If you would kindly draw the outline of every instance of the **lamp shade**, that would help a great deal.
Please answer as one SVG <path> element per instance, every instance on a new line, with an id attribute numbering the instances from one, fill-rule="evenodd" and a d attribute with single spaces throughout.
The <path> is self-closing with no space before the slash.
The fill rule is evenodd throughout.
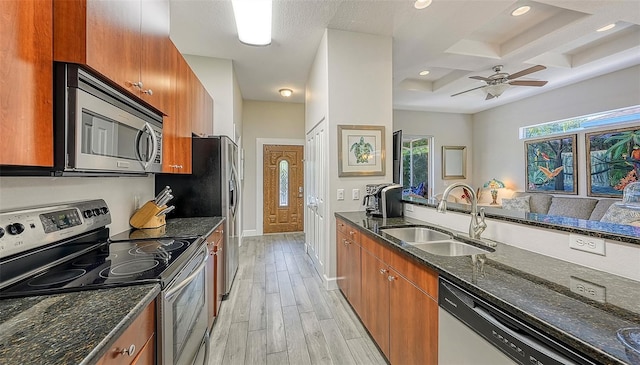
<path id="1" fill-rule="evenodd" d="M 490 94 L 495 97 L 499 97 L 502 93 L 508 89 L 510 85 L 507 83 L 503 83 L 501 84 L 489 85 L 484 88 L 484 91 L 489 94 Z"/>
<path id="2" fill-rule="evenodd" d="M 505 188 L 505 184 L 501 181 L 498 180 L 494 178 L 493 179 L 487 182 L 483 185 L 484 188 L 497 189 L 501 188 Z"/>

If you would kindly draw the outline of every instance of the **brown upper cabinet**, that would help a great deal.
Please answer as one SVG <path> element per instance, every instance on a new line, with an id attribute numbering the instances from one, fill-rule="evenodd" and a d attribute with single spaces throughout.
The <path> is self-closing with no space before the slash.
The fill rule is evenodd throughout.
<path id="1" fill-rule="evenodd" d="M 171 62 L 171 50 L 168 46 L 170 17 L 168 0 L 136 0 L 123 1 L 101 0 L 55 0 L 53 4 L 54 26 L 54 61 L 71 62 L 86 65 L 165 114 L 171 102 L 172 82 L 167 76 Z"/>
<path id="2" fill-rule="evenodd" d="M 190 89 L 191 94 L 190 99 L 192 100 L 193 122 L 192 129 L 193 133 L 199 136 L 206 136 L 213 135 L 213 101 L 207 90 L 205 88 L 201 83 L 195 73 L 191 72 L 190 79 L 191 91 Z"/>
<path id="3" fill-rule="evenodd" d="M 0 2 L 0 165 L 36 166 L 49 167 L 53 166 L 53 122 L 52 35 L 52 1 L 38 1 L 6 0 Z"/>

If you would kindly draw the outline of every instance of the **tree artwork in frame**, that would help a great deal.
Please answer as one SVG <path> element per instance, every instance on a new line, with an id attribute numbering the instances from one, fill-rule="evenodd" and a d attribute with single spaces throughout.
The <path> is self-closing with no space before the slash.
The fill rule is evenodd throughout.
<path id="1" fill-rule="evenodd" d="M 385 175 L 385 151 L 384 140 L 385 126 L 353 125 L 338 125 L 338 174 L 340 177 L 351 176 L 376 176 Z"/>
<path id="2" fill-rule="evenodd" d="M 622 198 L 625 187 L 630 183 L 640 181 L 640 126 L 631 126 L 633 127 L 589 133 L 585 135 L 586 150 L 588 155 L 587 162 L 588 177 L 587 182 L 587 196 Z"/>
<path id="3" fill-rule="evenodd" d="M 575 163 L 576 159 L 576 144 L 577 134 L 543 139 L 525 141 L 526 179 L 526 192 L 541 192 L 563 194 L 577 194 L 577 171 Z"/>

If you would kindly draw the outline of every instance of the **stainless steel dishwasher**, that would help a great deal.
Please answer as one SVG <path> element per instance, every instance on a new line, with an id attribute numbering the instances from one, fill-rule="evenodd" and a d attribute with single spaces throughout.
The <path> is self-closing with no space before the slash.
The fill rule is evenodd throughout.
<path id="1" fill-rule="evenodd" d="M 557 364 L 597 364 L 577 352 L 538 331 L 510 315 L 486 302 L 447 280 L 440 277 L 439 284 L 439 337 L 438 356 L 440 365 L 484 364 L 489 365 L 512 364 L 542 365 Z"/>

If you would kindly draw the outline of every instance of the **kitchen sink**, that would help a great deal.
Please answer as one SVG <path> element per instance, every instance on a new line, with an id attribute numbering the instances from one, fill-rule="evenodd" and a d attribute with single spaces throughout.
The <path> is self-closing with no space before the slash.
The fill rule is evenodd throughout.
<path id="1" fill-rule="evenodd" d="M 492 251 L 457 241 L 453 240 L 448 240 L 444 241 L 439 241 L 424 243 L 410 243 L 412 246 L 431 254 L 442 256 L 461 256 L 479 254 L 484 254 L 492 252 Z"/>
<path id="2" fill-rule="evenodd" d="M 397 228 L 381 228 L 380 231 L 399 240 L 412 244 L 448 240 L 452 239 L 451 235 L 428 228 L 424 227 L 401 227 Z"/>

